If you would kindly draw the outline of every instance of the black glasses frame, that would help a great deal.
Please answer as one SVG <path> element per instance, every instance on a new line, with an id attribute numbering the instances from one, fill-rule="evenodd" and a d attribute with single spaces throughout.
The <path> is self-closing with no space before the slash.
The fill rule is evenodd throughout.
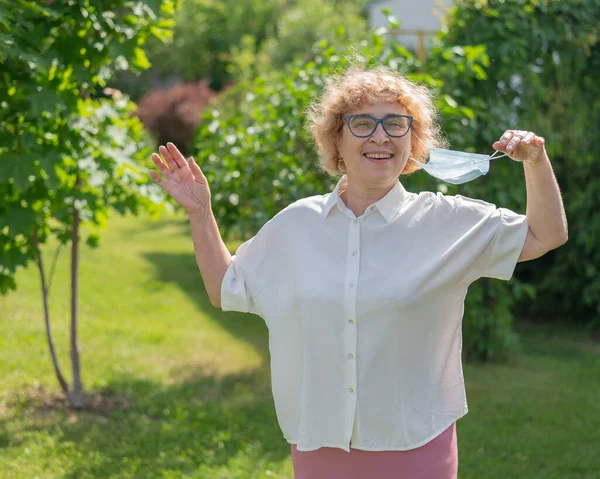
<path id="1" fill-rule="evenodd" d="M 350 132 L 356 137 L 361 138 L 365 138 L 371 136 L 376 130 L 378 125 L 381 123 L 383 129 L 388 136 L 396 138 L 400 138 L 406 135 L 410 131 L 413 121 L 413 117 L 409 115 L 390 115 L 383 118 L 377 118 L 372 116 L 368 114 L 356 114 L 354 115 L 349 115 L 344 118 Z M 350 125 L 350 120 L 356 117 L 366 117 L 370 118 L 375 121 L 375 125 L 372 131 L 365 135 L 358 135 L 354 133 Z M 407 118 L 409 122 L 406 132 L 401 135 L 396 135 L 390 134 L 387 130 L 385 126 L 384 121 L 391 118 Z"/>

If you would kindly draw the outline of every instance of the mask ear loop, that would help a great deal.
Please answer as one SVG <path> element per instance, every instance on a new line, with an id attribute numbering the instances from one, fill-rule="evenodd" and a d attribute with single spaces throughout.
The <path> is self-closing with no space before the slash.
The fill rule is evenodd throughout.
<path id="1" fill-rule="evenodd" d="M 496 150 L 495 151 L 495 152 L 486 159 L 484 160 L 477 160 L 471 163 L 475 164 L 484 162 L 497 159 L 508 156 L 508 154 L 506 153 L 496 156 L 498 153 L 502 153 L 500 151 Z"/>
<path id="2" fill-rule="evenodd" d="M 490 154 L 489 160 L 496 159 L 503 157 L 508 156 L 507 152 L 498 156 L 495 155 L 502 152 L 498 151 L 500 150 L 495 150 L 495 151 L 491 156 Z"/>

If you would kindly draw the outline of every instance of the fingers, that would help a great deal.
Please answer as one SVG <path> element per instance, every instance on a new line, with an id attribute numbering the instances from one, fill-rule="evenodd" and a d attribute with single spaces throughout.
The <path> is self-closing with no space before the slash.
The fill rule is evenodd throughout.
<path id="1" fill-rule="evenodd" d="M 166 179 L 166 181 L 154 170 L 150 170 L 150 174 L 153 180 L 162 187 L 165 188 L 168 181 L 172 180 L 172 174 L 183 168 L 189 168 L 192 173 L 195 180 L 203 183 L 207 183 L 205 175 L 191 156 L 187 161 L 174 144 L 169 142 L 166 147 L 161 145 L 159 149 L 163 159 L 158 154 L 154 153 L 151 156 L 154 163 Z"/>
<path id="2" fill-rule="evenodd" d="M 176 162 L 172 157 L 168 149 L 165 147 L 161 145 L 160 147 L 159 145 L 159 151 L 168 166 L 170 170 L 171 171 L 175 171 L 179 168 Z"/>
<path id="3" fill-rule="evenodd" d="M 521 141 L 525 136 L 526 132 L 522 131 L 512 131 L 512 136 L 508 142 L 506 146 L 506 152 L 511 152 L 516 149 L 519 144 Z"/>
<path id="4" fill-rule="evenodd" d="M 531 144 L 536 145 L 540 145 L 544 143 L 543 139 L 539 141 L 540 137 L 531 132 L 519 130 L 507 130 L 498 141 L 494 143 L 493 147 L 502 151 L 509 153 L 515 150 L 520 144 L 529 145 Z"/>
<path id="5" fill-rule="evenodd" d="M 163 188 L 167 188 L 166 187 L 167 182 L 161 178 L 159 174 L 154 170 L 150 170 L 150 175 L 154 182 L 156 183 Z"/>
<path id="6" fill-rule="evenodd" d="M 501 137 L 494 145 L 498 144 L 499 145 L 497 149 L 501 149 L 500 150 L 505 152 L 506 150 L 506 145 L 508 144 L 512 137 L 512 130 L 507 130 Z"/>
<path id="7" fill-rule="evenodd" d="M 187 166 L 187 162 L 183 155 L 182 155 L 178 149 L 173 143 L 169 142 L 168 144 L 167 142 L 167 150 L 179 168 L 183 168 L 183 167 Z"/>
<path id="8" fill-rule="evenodd" d="M 154 153 L 151 156 L 154 163 L 158 168 L 163 175 L 168 179 L 171 173 L 171 172 L 167 166 L 163 162 L 158 154 Z M 154 170 L 150 170 L 151 177 L 155 183 L 164 188 L 166 187 L 167 182 L 161 178 L 159 174 Z"/>
<path id="9" fill-rule="evenodd" d="M 159 155 L 155 153 L 154 152 L 151 156 L 154 163 L 165 177 L 167 177 L 170 172 L 170 170 L 169 169 L 161 159 Z"/>
<path id="10" fill-rule="evenodd" d="M 190 157 L 188 161 L 189 166 L 196 180 L 199 180 L 206 181 L 205 175 L 203 173 L 193 157 Z"/>
<path id="11" fill-rule="evenodd" d="M 521 143 L 526 144 L 526 145 L 531 143 L 535 138 L 537 138 L 535 134 L 531 132 L 527 132 L 521 141 Z"/>

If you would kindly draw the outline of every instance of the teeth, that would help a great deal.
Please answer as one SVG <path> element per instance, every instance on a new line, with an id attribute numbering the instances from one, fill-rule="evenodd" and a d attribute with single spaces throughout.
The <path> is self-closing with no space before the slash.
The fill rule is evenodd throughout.
<path id="1" fill-rule="evenodd" d="M 368 153 L 364 155 L 368 157 L 368 158 L 379 159 L 388 159 L 392 157 L 392 155 L 390 154 L 380 154 L 372 153 Z"/>

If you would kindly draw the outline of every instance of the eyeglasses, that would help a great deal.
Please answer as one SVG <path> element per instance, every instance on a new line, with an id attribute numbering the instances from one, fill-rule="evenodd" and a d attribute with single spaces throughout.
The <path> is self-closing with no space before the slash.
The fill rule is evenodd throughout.
<path id="1" fill-rule="evenodd" d="M 405 136 L 409 131 L 412 125 L 413 117 L 408 115 L 390 115 L 380 119 L 367 114 L 357 114 L 344 117 L 350 131 L 355 136 L 361 138 L 371 136 L 375 131 L 380 122 L 384 130 L 388 136 L 397 138 Z"/>

